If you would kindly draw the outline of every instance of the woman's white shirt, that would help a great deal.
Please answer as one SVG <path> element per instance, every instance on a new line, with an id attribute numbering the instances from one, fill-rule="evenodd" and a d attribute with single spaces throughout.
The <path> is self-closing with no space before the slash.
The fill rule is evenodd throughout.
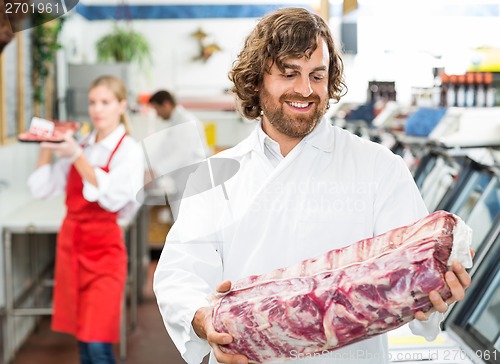
<path id="1" fill-rule="evenodd" d="M 101 207 L 111 212 L 120 211 L 120 217 L 127 217 L 135 211 L 140 204 L 137 200 L 137 194 L 144 184 L 144 160 L 141 146 L 133 138 L 127 135 L 124 139 L 111 160 L 109 172 L 103 171 L 101 167 L 105 167 L 112 153 L 120 139 L 126 131 L 121 123 L 114 131 L 105 138 L 96 143 L 96 135 L 95 131 L 79 142 L 84 146 L 84 156 L 95 171 L 97 182 L 97 187 L 93 185 L 84 179 L 82 192 L 85 199 L 90 202 L 98 202 Z M 69 158 L 59 158 L 55 163 L 44 165 L 35 170 L 28 178 L 28 185 L 34 198 L 50 198 L 60 195 L 65 192 L 67 177 L 72 164 Z"/>

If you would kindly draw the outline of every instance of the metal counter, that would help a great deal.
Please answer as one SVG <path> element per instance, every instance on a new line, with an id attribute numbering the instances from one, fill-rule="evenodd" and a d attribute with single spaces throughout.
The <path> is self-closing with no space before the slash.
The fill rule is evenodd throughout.
<path id="1" fill-rule="evenodd" d="M 52 315 L 52 307 L 22 308 L 15 308 L 14 289 L 12 239 L 12 234 L 57 234 L 60 228 L 65 214 L 65 206 L 63 197 L 55 199 L 41 200 L 34 200 L 7 216 L 0 227 L 3 231 L 4 264 L 5 268 L 5 323 L 4 348 L 4 363 L 8 363 L 14 358 L 16 350 L 15 345 L 15 331 L 14 320 L 15 316 L 25 316 Z M 127 339 L 127 295 L 130 299 L 130 326 L 133 331 L 137 322 L 137 306 L 138 300 L 141 296 L 142 282 L 144 275 L 142 271 L 143 259 L 142 249 L 143 239 L 139 239 L 138 232 L 143 232 L 143 226 L 137 226 L 143 223 L 144 215 L 142 206 L 131 219 L 119 219 L 119 224 L 123 230 L 129 258 L 129 265 L 126 290 L 124 295 L 120 336 L 120 345 L 119 349 L 120 359 L 124 362 L 127 355 L 126 349 Z"/>

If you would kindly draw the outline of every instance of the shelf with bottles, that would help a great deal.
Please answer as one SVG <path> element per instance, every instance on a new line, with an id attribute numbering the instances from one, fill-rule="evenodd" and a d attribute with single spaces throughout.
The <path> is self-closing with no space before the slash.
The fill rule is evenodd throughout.
<path id="1" fill-rule="evenodd" d="M 500 74 L 489 72 L 468 72 L 460 75 L 452 74 L 447 74 L 441 69 L 434 69 L 433 102 L 433 106 L 450 107 L 492 107 L 500 105 L 498 98 L 500 95 L 500 78 Z"/>

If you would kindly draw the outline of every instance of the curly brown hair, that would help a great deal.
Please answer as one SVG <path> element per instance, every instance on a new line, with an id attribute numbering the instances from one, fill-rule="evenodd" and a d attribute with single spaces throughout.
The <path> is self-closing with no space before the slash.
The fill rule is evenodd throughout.
<path id="1" fill-rule="evenodd" d="M 317 49 L 319 36 L 325 40 L 330 54 L 328 84 L 329 98 L 338 101 L 346 88 L 343 79 L 343 62 L 335 46 L 329 27 L 321 17 L 302 8 L 282 8 L 262 18 L 245 41 L 243 49 L 239 54 L 228 77 L 234 84 L 231 91 L 235 93 L 239 100 L 241 111 L 246 118 L 253 119 L 258 118 L 262 110 L 259 101 L 259 87 L 263 80 L 264 71 L 269 73 L 274 62 L 280 70 L 284 72 L 283 62 L 288 58 L 296 58 L 309 57 Z"/>

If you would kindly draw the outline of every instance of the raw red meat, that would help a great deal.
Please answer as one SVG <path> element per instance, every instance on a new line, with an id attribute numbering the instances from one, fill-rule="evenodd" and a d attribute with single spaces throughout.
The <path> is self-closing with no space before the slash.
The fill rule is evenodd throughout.
<path id="1" fill-rule="evenodd" d="M 74 133 L 79 130 L 80 126 L 79 122 L 69 121 L 62 122 L 60 121 L 54 121 L 54 130 L 52 136 L 48 137 L 42 137 L 29 131 L 29 130 L 18 135 L 18 140 L 22 142 L 63 142 L 63 136 L 68 132 Z"/>
<path id="2" fill-rule="evenodd" d="M 329 351 L 394 329 L 412 320 L 417 310 L 427 311 L 432 307 L 427 294 L 432 290 L 437 290 L 445 299 L 451 295 L 444 278 L 452 248 L 468 249 L 471 233 L 464 234 L 464 229 L 470 230 L 459 217 L 444 211 L 437 211 L 411 225 L 395 229 L 373 238 L 362 240 L 348 247 L 330 251 L 319 257 L 302 261 L 296 265 L 257 276 L 251 276 L 235 282 L 229 292 L 215 297 L 213 316 L 213 323 L 216 331 L 230 333 L 235 341 L 220 348 L 227 353 L 239 353 L 247 356 L 252 362 L 285 361 L 304 355 Z"/>

